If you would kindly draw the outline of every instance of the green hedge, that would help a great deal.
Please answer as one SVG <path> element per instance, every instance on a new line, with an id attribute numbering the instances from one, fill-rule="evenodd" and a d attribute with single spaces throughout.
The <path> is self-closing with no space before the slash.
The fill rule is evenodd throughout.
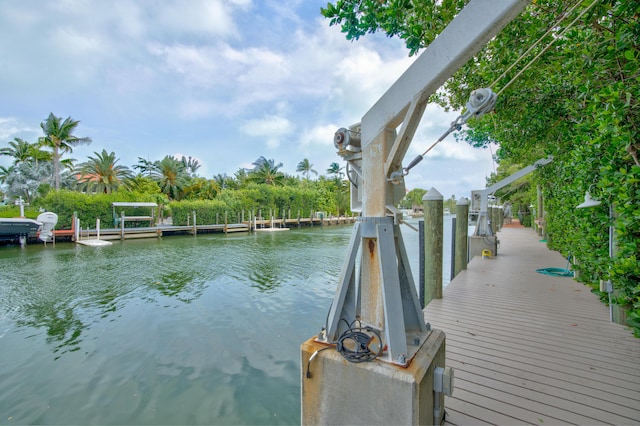
<path id="1" fill-rule="evenodd" d="M 297 217 L 299 211 L 301 217 L 308 217 L 315 211 L 326 211 L 335 215 L 336 212 L 335 203 L 323 187 L 316 188 L 310 187 L 293 187 L 289 186 L 279 187 L 264 185 L 253 185 L 246 189 L 238 190 L 222 190 L 217 199 L 223 201 L 235 216 L 241 211 L 257 213 L 262 209 L 262 216 L 266 217 L 271 213 L 278 218 L 291 213 L 292 217 Z"/>
<path id="2" fill-rule="evenodd" d="M 134 193 L 127 191 L 119 191 L 109 194 L 88 194 L 67 190 L 51 191 L 36 204 L 58 215 L 57 229 L 71 229 L 73 213 L 77 212 L 82 227 L 94 226 L 98 217 L 105 229 L 118 226 L 114 220 L 112 202 L 156 202 L 154 195 Z M 149 208 L 129 208 L 124 212 L 128 215 L 150 215 Z M 141 224 L 148 227 L 148 221 Z M 134 224 L 127 224 L 128 227 Z M 115 214 L 119 215 L 119 211 Z"/>
<path id="3" fill-rule="evenodd" d="M 4 206 L 0 206 L 0 218 L 12 218 L 20 216 L 20 207 L 13 205 L 8 205 Z M 24 214 L 26 218 L 36 219 L 40 212 L 36 209 L 32 207 L 24 207 Z"/>
<path id="4" fill-rule="evenodd" d="M 196 212 L 196 220 L 197 224 L 205 225 L 216 224 L 217 219 L 224 224 L 225 213 L 229 211 L 227 204 L 219 200 L 202 200 L 188 201 L 171 202 L 169 206 L 171 213 L 173 224 L 182 226 L 192 224 L 192 212 Z M 235 223 L 235 216 L 230 216 L 228 222 Z"/>

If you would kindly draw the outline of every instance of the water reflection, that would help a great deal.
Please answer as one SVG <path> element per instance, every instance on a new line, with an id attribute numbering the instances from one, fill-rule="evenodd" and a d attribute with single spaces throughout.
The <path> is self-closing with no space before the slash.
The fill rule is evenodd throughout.
<path id="1" fill-rule="evenodd" d="M 251 282 L 252 287 L 257 289 L 260 293 L 268 293 L 276 291 L 280 284 L 282 279 L 279 275 L 279 270 L 282 266 L 273 259 L 267 259 L 265 260 L 250 262 L 249 266 L 250 268 L 248 276 Z"/>
<path id="2" fill-rule="evenodd" d="M 118 291 L 118 287 L 112 284 L 107 284 L 104 288 L 95 290 L 92 294 L 91 299 L 95 300 L 95 306 L 98 307 L 101 312 L 100 318 L 104 318 L 118 309 L 118 305 L 117 300 L 121 295 Z"/>
<path id="3" fill-rule="evenodd" d="M 52 300 L 48 300 L 37 303 L 32 303 L 28 304 L 22 308 L 22 316 L 16 321 L 17 327 L 29 327 L 34 329 L 45 328 L 47 337 L 46 338 L 47 343 L 52 344 L 54 354 L 56 354 L 55 360 L 66 352 L 71 352 L 79 350 L 81 341 L 80 336 L 83 329 L 87 327 L 78 317 L 73 306 L 70 306 L 63 302 Z"/>
<path id="4" fill-rule="evenodd" d="M 155 291 L 159 291 L 162 295 L 173 298 L 185 303 L 190 303 L 199 297 L 204 290 L 205 281 L 198 279 L 198 275 L 195 271 L 181 270 L 164 273 L 150 280 L 151 285 Z"/>

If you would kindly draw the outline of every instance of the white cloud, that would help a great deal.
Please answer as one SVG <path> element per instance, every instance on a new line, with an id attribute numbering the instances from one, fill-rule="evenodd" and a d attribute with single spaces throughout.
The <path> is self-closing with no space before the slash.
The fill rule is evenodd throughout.
<path id="1" fill-rule="evenodd" d="M 267 115 L 262 118 L 247 120 L 241 129 L 244 133 L 250 136 L 263 138 L 265 141 L 268 148 L 273 150 L 279 147 L 286 136 L 292 134 L 295 126 L 285 117 L 273 115 Z"/>
<path id="2" fill-rule="evenodd" d="M 162 58 L 168 70 L 181 76 L 188 85 L 192 85 L 204 87 L 211 87 L 218 81 L 215 77 L 216 73 L 220 68 L 220 62 L 218 58 L 215 49 L 207 47 L 200 47 L 185 45 L 180 45 L 166 46 L 157 44 L 153 44 L 148 47 L 149 52 Z"/>
<path id="3" fill-rule="evenodd" d="M 92 55 L 105 51 L 106 42 L 95 35 L 86 34 L 70 27 L 59 27 L 53 31 L 51 40 L 56 46 L 58 51 L 66 53 L 68 55 L 76 56 L 81 58 L 87 55 Z"/>
<path id="4" fill-rule="evenodd" d="M 14 117 L 0 117 L 0 140 L 4 142 L 6 140 L 12 140 L 16 137 L 20 137 L 30 142 L 34 142 L 37 137 L 41 132 L 40 128 L 31 126 L 23 123 L 18 119 Z"/>
<path id="5" fill-rule="evenodd" d="M 239 33 L 233 19 L 233 7 L 228 3 L 221 0 L 191 0 L 187 2 L 176 0 L 165 2 L 158 10 L 157 13 L 157 20 L 155 24 L 172 33 L 177 34 L 203 34 L 213 36 L 235 36 Z M 229 2 L 233 5 L 247 7 L 246 2 Z"/>

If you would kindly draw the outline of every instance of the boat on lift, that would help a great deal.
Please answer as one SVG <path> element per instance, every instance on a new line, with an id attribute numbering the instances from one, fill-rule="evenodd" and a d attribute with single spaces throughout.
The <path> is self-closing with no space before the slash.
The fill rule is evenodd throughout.
<path id="1" fill-rule="evenodd" d="M 20 217 L 14 218 L 0 218 L 0 241 L 19 241 L 21 245 L 25 245 L 27 240 L 31 238 L 35 238 L 38 232 L 41 231 L 43 224 L 42 222 L 24 217 L 24 206 L 28 204 L 20 197 L 14 202 L 20 209 Z"/>
<path id="2" fill-rule="evenodd" d="M 0 241 L 21 241 L 36 237 L 37 233 L 42 229 L 43 223 L 36 220 L 22 217 L 16 218 L 0 218 Z"/>

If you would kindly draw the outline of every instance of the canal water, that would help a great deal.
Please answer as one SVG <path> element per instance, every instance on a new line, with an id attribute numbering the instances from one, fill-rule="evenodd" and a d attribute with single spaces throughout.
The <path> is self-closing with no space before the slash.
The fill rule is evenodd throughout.
<path id="1" fill-rule="evenodd" d="M 325 320 L 335 289 L 352 229 L 351 225 L 294 229 L 288 232 L 170 237 L 157 240 L 130 240 L 99 248 L 68 244 L 20 247 L 0 247 L 0 424 L 297 424 L 300 417 L 300 387 L 299 344 L 318 332 Z M 418 276 L 418 233 L 403 226 L 403 232 L 415 280 Z M 450 232 L 445 232 L 445 258 L 449 259 Z M 445 260 L 444 275 L 449 278 L 449 266 Z M 450 231 L 450 218 L 445 218 L 445 229 Z"/>

